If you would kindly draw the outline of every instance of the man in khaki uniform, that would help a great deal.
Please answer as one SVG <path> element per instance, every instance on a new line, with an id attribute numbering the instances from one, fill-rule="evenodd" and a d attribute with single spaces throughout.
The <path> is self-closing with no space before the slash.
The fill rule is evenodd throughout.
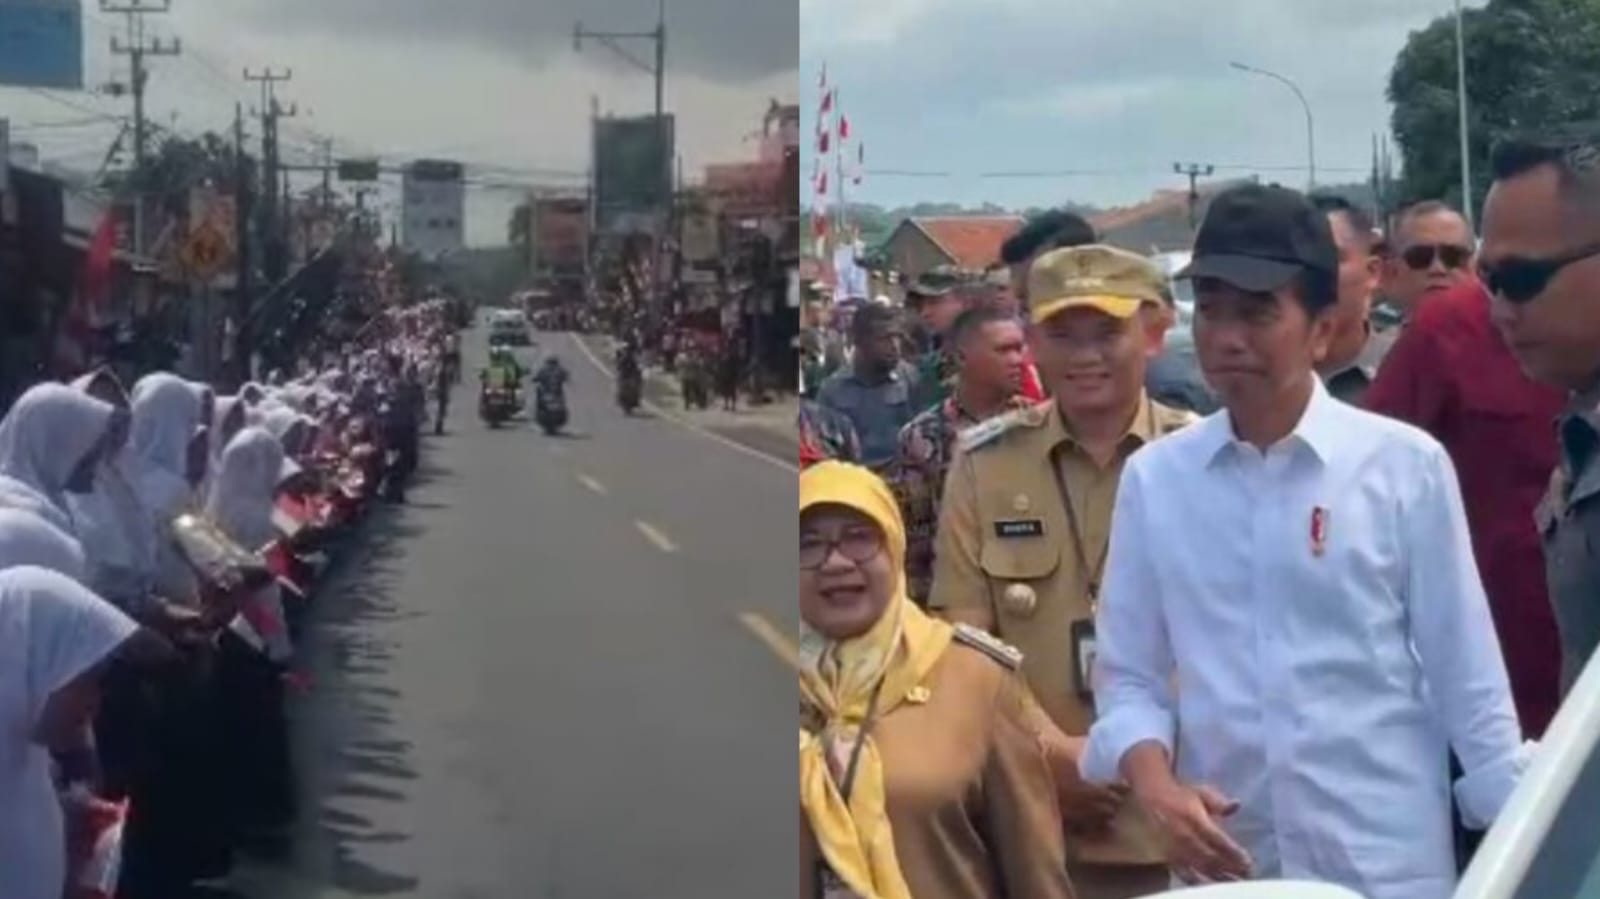
<path id="1" fill-rule="evenodd" d="M 936 546 L 936 565 L 929 606 L 953 620 L 989 630 L 1024 652 L 1023 674 L 1042 712 L 1037 723 L 1051 756 L 1069 829 L 1069 866 L 1080 898 L 1119 899 L 1162 891 L 1169 884 L 1162 851 L 1140 811 L 1123 801 L 1123 790 L 1104 791 L 1081 782 L 1076 763 L 1093 716 L 1090 676 L 1094 649 L 1093 623 L 1099 581 L 1104 565 L 1117 482 L 1125 459 L 1141 446 L 1196 419 L 1192 414 L 1151 403 L 1143 389 L 1147 361 L 1161 352 L 1168 319 L 1161 310 L 1162 272 L 1145 258 L 1100 244 L 1051 251 L 1034 263 L 1027 284 L 1032 307 L 1030 341 L 1052 400 L 966 430 L 948 475 Z"/>

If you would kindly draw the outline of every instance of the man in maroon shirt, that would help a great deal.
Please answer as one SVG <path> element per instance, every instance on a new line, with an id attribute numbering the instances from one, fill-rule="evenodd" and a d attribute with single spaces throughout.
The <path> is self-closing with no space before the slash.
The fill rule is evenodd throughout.
<path id="1" fill-rule="evenodd" d="M 1553 423 L 1565 405 L 1561 392 L 1527 379 L 1491 321 L 1489 299 L 1480 283 L 1471 279 L 1419 305 L 1364 396 L 1367 408 L 1411 423 L 1429 432 L 1448 449 L 1460 480 L 1476 558 L 1504 654 L 1520 721 L 1528 738 L 1539 737 L 1559 704 L 1560 645 L 1547 591 L 1542 550 L 1532 514 L 1547 487 L 1559 453 Z"/>

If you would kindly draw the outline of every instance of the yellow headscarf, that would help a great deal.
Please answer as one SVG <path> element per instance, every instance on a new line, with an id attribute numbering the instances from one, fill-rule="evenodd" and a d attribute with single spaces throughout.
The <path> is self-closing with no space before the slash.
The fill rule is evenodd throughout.
<path id="1" fill-rule="evenodd" d="M 838 782 L 864 722 L 874 687 L 882 680 L 873 716 L 885 716 L 917 691 L 926 702 L 922 681 L 951 642 L 952 630 L 947 623 L 930 618 L 907 598 L 904 573 L 905 531 L 897 503 L 883 480 L 863 467 L 826 460 L 804 470 L 800 476 L 800 513 L 819 504 L 842 505 L 868 516 L 881 528 L 895 576 L 893 594 L 880 619 L 863 635 L 842 641 L 832 640 L 802 625 L 800 687 L 803 702 L 825 721 L 820 733 L 799 730 L 800 801 L 825 860 L 834 873 L 864 899 L 912 899 L 897 860 L 887 811 L 883 762 L 870 735 L 862 742 L 849 802 L 843 800 Z"/>

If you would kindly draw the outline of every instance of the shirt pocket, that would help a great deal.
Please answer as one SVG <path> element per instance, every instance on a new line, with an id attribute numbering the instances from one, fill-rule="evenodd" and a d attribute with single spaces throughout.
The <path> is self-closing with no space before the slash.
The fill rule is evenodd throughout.
<path id="1" fill-rule="evenodd" d="M 1057 573 L 1061 565 L 1061 546 L 1047 531 L 1038 536 L 999 538 L 987 534 L 980 553 L 980 566 L 989 580 L 1000 619 L 1016 622 L 1028 621 L 1038 615 L 1049 591 L 1049 582 Z M 986 527 L 995 528 L 994 522 L 986 522 Z M 1021 591 L 1032 591 L 1030 596 Z"/>

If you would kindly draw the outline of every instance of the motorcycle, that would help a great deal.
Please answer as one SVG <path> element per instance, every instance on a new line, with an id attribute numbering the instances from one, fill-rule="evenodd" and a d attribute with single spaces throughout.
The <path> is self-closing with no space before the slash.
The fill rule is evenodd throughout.
<path id="1" fill-rule="evenodd" d="M 480 416 L 492 430 L 515 415 L 517 403 L 513 391 L 501 388 L 484 388 L 480 398 Z"/>
<path id="2" fill-rule="evenodd" d="M 642 374 L 635 370 L 625 370 L 618 376 L 617 387 L 618 392 L 617 397 L 619 405 L 626 414 L 630 415 L 640 406 L 642 390 Z"/>
<path id="3" fill-rule="evenodd" d="M 537 423 L 546 435 L 555 435 L 568 421 L 568 412 L 563 392 L 557 388 L 546 388 L 542 387 L 537 390 L 535 417 Z"/>

